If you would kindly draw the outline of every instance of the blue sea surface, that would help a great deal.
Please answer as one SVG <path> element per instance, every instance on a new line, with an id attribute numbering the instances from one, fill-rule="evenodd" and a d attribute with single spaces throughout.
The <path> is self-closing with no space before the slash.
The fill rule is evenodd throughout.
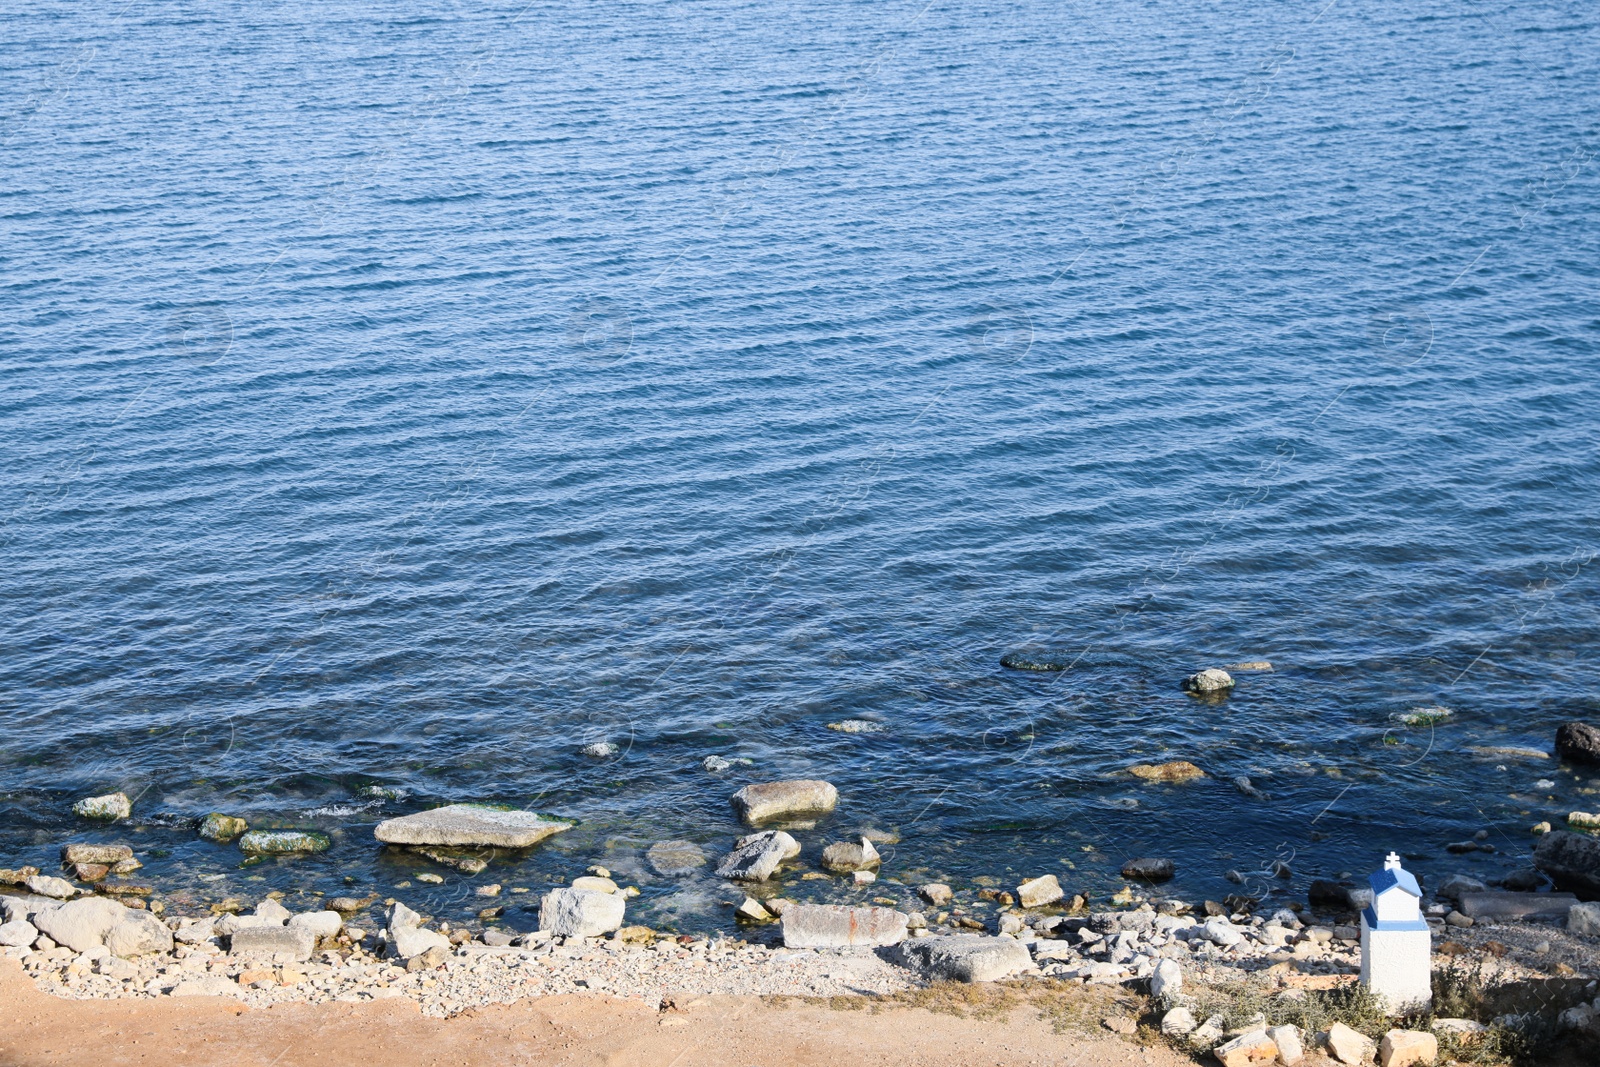
<path id="1" fill-rule="evenodd" d="M 1557 723 L 1600 714 L 1600 454 L 1600 16 L 1577 0 L 1257 3 L 704 0 L 696 3 L 17 3 L 0 33 L 0 634 L 0 866 L 50 865 L 67 837 L 134 841 L 155 884 L 214 894 L 398 884 L 429 864 L 373 842 L 376 820 L 453 800 L 511 803 L 580 820 L 567 835 L 416 896 L 443 915 L 477 882 L 558 881 L 602 862 L 645 889 L 634 913 L 699 929 L 731 922 L 714 882 L 655 879 L 638 856 L 654 840 L 689 838 L 718 855 L 738 832 L 727 797 L 747 781 L 826 777 L 843 797 L 833 818 L 801 836 L 807 855 L 864 827 L 896 835 L 877 887 L 794 881 L 785 892 L 864 899 L 915 881 L 1051 874 L 1104 900 L 1129 857 L 1173 857 L 1172 895 L 1303 897 L 1308 879 L 1369 870 L 1393 847 L 1427 878 L 1457 868 L 1495 877 L 1527 864 L 1530 823 L 1599 804 L 1600 777 L 1546 756 Z M 330 853 L 243 867 L 237 850 L 195 839 L 192 819 L 213 809 L 333 834 Z M 1256 659 L 1273 663 L 1213 702 L 1179 690 L 1189 672 Z M 72 800 L 116 788 L 135 798 L 134 819 L 104 831 L 71 816 Z M 1129 764 L 1191 759 L 1209 776 L 1183 785 L 1140 782 Z M 1496 851 L 1449 857 L 1443 847 L 1482 828 Z M 1068 670 L 1009 670 L 1010 652 Z"/>

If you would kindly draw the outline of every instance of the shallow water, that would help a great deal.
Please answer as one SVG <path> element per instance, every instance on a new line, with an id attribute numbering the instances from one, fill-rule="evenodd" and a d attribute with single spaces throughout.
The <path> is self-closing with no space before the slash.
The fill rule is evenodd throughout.
<path id="1" fill-rule="evenodd" d="M 1531 821 L 1595 804 L 1596 779 L 1549 760 L 1473 749 L 1549 745 L 1558 721 L 1596 713 L 1596 553 L 1600 23 L 1578 2 L 1289 5 L 840 3 L 589 5 L 308 3 L 126 6 L 25 3 L 4 37 L 0 266 L 5 654 L 0 660 L 0 863 L 47 862 L 67 835 L 130 837 L 150 851 L 148 875 L 209 894 L 399 881 L 426 867 L 375 849 L 378 818 L 461 798 L 527 805 L 582 820 L 541 849 L 416 895 L 441 913 L 473 883 L 569 877 L 595 861 L 625 872 L 652 840 L 689 837 L 718 852 L 735 831 L 726 797 L 744 781 L 808 775 L 837 782 L 844 802 L 807 848 L 863 825 L 900 833 L 885 878 L 1050 872 L 1104 895 L 1129 856 L 1171 855 L 1185 896 L 1238 891 L 1222 874 L 1291 858 L 1291 881 L 1251 874 L 1252 892 L 1302 893 L 1310 876 L 1369 870 L 1392 847 L 1426 874 L 1520 866 Z M 238 852 L 195 840 L 186 820 L 213 809 L 335 832 L 330 854 L 240 869 Z M 703 925 L 724 919 L 718 886 L 649 884 L 639 913 Z M 1213 704 L 1178 691 L 1185 673 L 1251 658 L 1274 663 Z M 104 835 L 68 814 L 72 799 L 117 788 L 138 797 L 133 823 Z M 1120 772 L 1133 761 L 1191 758 L 1212 775 L 1188 786 L 1142 784 Z M 1442 846 L 1483 826 L 1500 851 L 1456 860 Z M 1013 650 L 1076 664 L 1053 674 L 1001 668 Z M 1395 717 L 1437 703 L 1455 712 L 1443 725 L 1410 728 Z M 846 717 L 882 722 L 880 733 L 827 730 Z M 754 760 L 713 776 L 706 754 Z"/>

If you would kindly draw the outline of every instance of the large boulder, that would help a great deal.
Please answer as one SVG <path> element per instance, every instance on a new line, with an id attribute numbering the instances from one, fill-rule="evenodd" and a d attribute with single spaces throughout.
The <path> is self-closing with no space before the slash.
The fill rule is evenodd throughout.
<path id="1" fill-rule="evenodd" d="M 105 948 L 113 955 L 124 958 L 141 955 L 170 952 L 174 945 L 173 933 L 158 918 L 146 910 L 124 909 L 126 913 L 107 933 L 104 940 Z"/>
<path id="2" fill-rule="evenodd" d="M 1576 721 L 1563 724 L 1556 730 L 1555 747 L 1558 757 L 1569 762 L 1600 765 L 1600 728 L 1581 722 Z"/>
<path id="3" fill-rule="evenodd" d="M 1032 960 L 1025 945 L 1013 938 L 975 935 L 922 937 L 905 943 L 902 950 L 904 961 L 929 977 L 973 983 L 994 981 L 1027 969 L 1032 966 Z"/>
<path id="4" fill-rule="evenodd" d="M 878 907 L 853 907 L 838 905 L 799 904 L 786 907 L 781 917 L 783 941 L 787 948 L 840 948 L 886 946 L 900 943 L 906 939 L 908 915 L 900 911 Z"/>
<path id="5" fill-rule="evenodd" d="M 563 936 L 593 937 L 613 932 L 621 927 L 625 910 L 625 900 L 621 895 L 578 888 L 564 888 L 550 891 L 542 898 L 539 914 L 539 929 Z"/>
<path id="6" fill-rule="evenodd" d="M 39 930 L 58 943 L 79 953 L 104 946 L 107 934 L 120 922 L 130 910 L 114 900 L 96 896 L 70 901 L 57 907 L 36 912 L 32 921 Z"/>
<path id="7" fill-rule="evenodd" d="M 1600 838 L 1558 829 L 1542 836 L 1533 849 L 1533 862 L 1536 867 L 1551 877 L 1558 887 L 1589 897 L 1600 897 Z"/>
<path id="8" fill-rule="evenodd" d="M 572 827 L 573 823 L 518 809 L 504 809 L 476 804 L 454 804 L 378 823 L 374 831 L 377 840 L 388 844 L 525 848 Z"/>
<path id="9" fill-rule="evenodd" d="M 797 816 L 825 814 L 834 810 L 838 800 L 837 789 L 829 782 L 817 780 L 792 780 L 748 785 L 736 792 L 730 800 L 737 815 L 749 825 L 753 826 L 772 819 Z"/>
<path id="10" fill-rule="evenodd" d="M 716 872 L 719 877 L 743 881 L 764 881 L 774 873 L 782 861 L 800 855 L 800 847 L 797 841 L 786 832 L 773 830 L 749 835 L 736 841 L 733 851 L 723 859 Z"/>

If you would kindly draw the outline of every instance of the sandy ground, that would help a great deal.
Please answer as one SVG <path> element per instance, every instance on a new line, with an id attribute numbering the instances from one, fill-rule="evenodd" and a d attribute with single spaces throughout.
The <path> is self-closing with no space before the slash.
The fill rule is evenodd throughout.
<path id="1" fill-rule="evenodd" d="M 1194 1062 L 1165 1048 L 1144 1049 L 1114 1036 L 1060 1034 L 1025 1009 L 1005 1021 L 964 1019 L 917 1009 L 839 1011 L 817 1006 L 776 1007 L 753 997 L 704 997 L 660 1013 L 639 1002 L 595 996 L 558 996 L 478 1009 L 447 1020 L 423 1017 L 415 1002 L 399 999 L 357 1004 L 285 1004 L 259 1010 L 221 998 L 65 1000 L 40 992 L 14 961 L 0 961 L 0 1066 L 15 1067 L 159 1065 L 169 1067 L 292 1067 L 451 1065 L 614 1065 L 618 1067 L 836 1067 L 843 1062 L 855 1067 L 989 1067 L 1176 1067 Z"/>

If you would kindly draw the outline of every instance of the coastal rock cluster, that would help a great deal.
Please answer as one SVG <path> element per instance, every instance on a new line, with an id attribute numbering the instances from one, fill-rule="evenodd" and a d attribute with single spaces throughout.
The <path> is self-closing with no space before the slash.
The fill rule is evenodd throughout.
<path id="1" fill-rule="evenodd" d="M 1335 1026 L 1314 1035 L 1279 1026 L 1226 1031 L 1216 1017 L 1199 1018 L 1193 989 L 1246 974 L 1267 977 L 1286 995 L 1353 981 L 1359 962 L 1358 910 L 1369 900 L 1352 881 L 1312 881 L 1307 902 L 1255 915 L 1258 900 L 1245 896 L 1195 903 L 1172 898 L 1146 899 L 1129 885 L 1104 909 L 1063 888 L 1056 874 L 976 880 L 970 888 L 878 878 L 891 835 L 869 830 L 820 845 L 819 868 L 801 879 L 839 877 L 873 895 L 870 902 L 827 905 L 753 895 L 804 851 L 799 837 L 839 806 L 839 790 L 823 780 L 747 784 L 729 798 L 732 809 L 751 831 L 735 840 L 714 871 L 743 897 L 729 902 L 744 929 L 776 936 L 777 946 L 678 936 L 627 923 L 628 900 L 638 892 L 598 866 L 538 895 L 525 886 L 477 885 L 477 923 L 432 919 L 395 898 L 366 897 L 307 898 L 297 911 L 271 893 L 247 911 L 235 900 L 214 906 L 210 915 L 168 916 L 149 888 L 121 881 L 142 865 L 128 844 L 68 843 L 61 863 L 75 882 L 28 867 L 0 871 L 0 945 L 46 988 L 70 996 L 231 996 L 257 1003 L 409 996 L 437 1015 L 522 996 L 598 989 L 666 1004 L 673 995 L 696 992 L 835 994 L 896 991 L 930 981 L 986 982 L 1013 979 L 1130 986 L 1150 994 L 1165 1034 L 1229 1064 L 1294 1062 L 1314 1045 L 1342 1062 L 1425 1063 L 1431 1032 L 1361 1033 Z M 1442 881 L 1425 913 L 1441 956 L 1482 952 L 1505 968 L 1508 939 L 1527 957 L 1550 958 L 1552 941 L 1567 947 L 1546 973 L 1573 977 L 1596 971 L 1600 905 L 1557 892 L 1519 892 L 1515 875 L 1490 886 L 1463 873 Z M 378 843 L 412 850 L 471 874 L 472 849 L 529 848 L 571 827 L 570 820 L 488 805 L 458 804 L 383 821 L 373 833 Z M 1533 850 L 1532 890 L 1547 876 L 1583 896 L 1600 895 L 1600 842 L 1575 811 L 1564 829 L 1544 827 Z M 319 848 L 316 831 L 251 829 L 237 818 L 214 812 L 200 823 L 202 837 L 260 855 Z M 644 863 L 662 877 L 691 877 L 711 862 L 701 844 L 662 840 L 644 853 Z M 1146 891 L 1176 873 L 1171 860 L 1149 855 L 1125 861 L 1121 873 Z M 1179 783 L 1206 775 L 1190 762 L 1129 767 L 1133 777 Z M 1570 1009 L 1563 1025 L 1600 1028 L 1599 1002 Z M 537 912 L 536 929 L 518 930 L 502 901 L 520 897 L 517 913 Z M 1482 834 L 1450 851 L 1465 855 L 1491 847 Z M 125 806 L 96 796 L 85 810 L 118 812 Z"/>

